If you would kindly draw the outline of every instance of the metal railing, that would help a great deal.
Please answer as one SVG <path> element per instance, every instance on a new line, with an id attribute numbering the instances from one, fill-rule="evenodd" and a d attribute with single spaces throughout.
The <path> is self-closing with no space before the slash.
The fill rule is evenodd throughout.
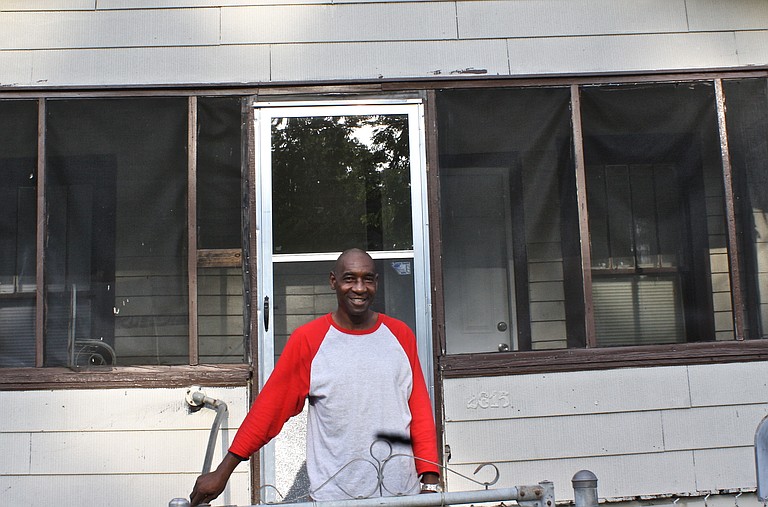
<path id="1" fill-rule="evenodd" d="M 482 482 L 435 463 L 445 472 L 451 472 L 485 488 L 481 490 L 445 492 L 411 495 L 403 495 L 381 488 L 393 496 L 374 496 L 336 500 L 302 502 L 280 504 L 295 507 L 437 507 L 494 502 L 515 502 L 521 507 L 555 507 L 554 484 L 549 481 L 543 481 L 536 485 L 527 485 L 504 488 L 489 488 L 499 480 L 499 470 L 493 463 L 485 463 L 477 467 L 475 473 L 486 467 L 492 467 L 495 471 L 495 477 L 490 481 Z M 226 404 L 222 401 L 207 397 L 198 386 L 192 386 L 187 393 L 187 403 L 194 408 L 209 407 L 217 412 L 210 436 L 202 473 L 207 473 L 210 469 L 213 450 L 221 420 L 227 410 Z M 591 471 L 581 470 L 575 474 L 572 480 L 575 507 L 598 507 L 597 478 Z M 372 465 L 376 468 L 379 482 L 378 486 L 382 486 L 384 468 L 391 459 L 406 456 L 401 454 L 392 454 L 392 443 L 385 439 L 375 441 L 371 446 Z M 381 441 L 390 449 L 386 457 L 375 457 L 374 446 Z M 185 498 L 175 498 L 169 502 L 169 507 L 190 507 L 190 502 Z"/>
<path id="2" fill-rule="evenodd" d="M 469 491 L 445 492 L 416 495 L 321 501 L 285 504 L 294 507 L 439 507 L 449 505 L 461 505 L 494 502 L 506 503 L 514 501 L 521 507 L 554 507 L 555 503 L 554 486 L 552 482 L 543 481 L 536 485 Z M 581 470 L 575 474 L 572 480 L 575 507 L 598 507 L 597 478 L 591 471 Z M 190 507 L 189 501 L 184 498 L 175 498 L 169 503 L 169 507 Z"/>

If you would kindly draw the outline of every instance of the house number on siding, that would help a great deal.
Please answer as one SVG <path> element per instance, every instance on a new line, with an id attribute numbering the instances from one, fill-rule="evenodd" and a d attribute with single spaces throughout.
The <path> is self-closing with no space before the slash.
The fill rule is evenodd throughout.
<path id="1" fill-rule="evenodd" d="M 506 408 L 511 406 L 509 398 L 509 392 L 505 391 L 494 391 L 496 390 L 488 392 L 482 391 L 477 394 L 471 395 L 467 403 L 467 409 L 489 409 Z"/>

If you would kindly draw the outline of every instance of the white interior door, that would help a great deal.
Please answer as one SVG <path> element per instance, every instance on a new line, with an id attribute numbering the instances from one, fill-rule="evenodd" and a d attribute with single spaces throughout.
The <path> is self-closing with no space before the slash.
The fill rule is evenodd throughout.
<path id="1" fill-rule="evenodd" d="M 514 315 L 514 278 L 511 231 L 511 213 L 508 169 L 501 167 L 482 168 L 441 168 L 441 189 L 444 199 L 453 205 L 443 213 L 443 264 L 446 332 L 446 346 L 448 354 L 516 350 L 516 324 Z"/>

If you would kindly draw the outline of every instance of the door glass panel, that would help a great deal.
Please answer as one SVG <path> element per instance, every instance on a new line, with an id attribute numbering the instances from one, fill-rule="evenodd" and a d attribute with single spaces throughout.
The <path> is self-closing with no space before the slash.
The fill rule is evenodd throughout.
<path id="1" fill-rule="evenodd" d="M 293 117 L 277 117 L 272 120 L 273 221 L 274 225 L 273 253 L 278 254 L 341 251 L 352 246 L 372 251 L 391 250 L 409 250 L 413 248 L 411 220 L 409 140 L 407 115 L 386 115 L 360 115 Z"/>
<path id="2" fill-rule="evenodd" d="M 293 262 L 276 264 L 274 270 L 274 325 L 276 360 L 279 356 L 291 332 L 300 326 L 335 309 L 336 305 L 336 296 L 329 284 L 329 273 L 333 266 L 333 261 Z M 379 284 L 373 309 L 398 318 L 408 324 L 411 329 L 415 329 L 413 260 L 408 258 L 374 260 L 379 274 Z"/>

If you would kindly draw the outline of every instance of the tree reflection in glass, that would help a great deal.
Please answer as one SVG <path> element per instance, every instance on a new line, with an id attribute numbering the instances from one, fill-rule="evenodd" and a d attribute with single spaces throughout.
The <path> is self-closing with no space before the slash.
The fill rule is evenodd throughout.
<path id="1" fill-rule="evenodd" d="M 400 250 L 412 248 L 409 145 L 407 115 L 367 115 L 363 116 L 328 116 L 275 118 L 272 123 L 273 226 L 274 254 L 340 251 L 353 246 L 373 250 Z"/>

